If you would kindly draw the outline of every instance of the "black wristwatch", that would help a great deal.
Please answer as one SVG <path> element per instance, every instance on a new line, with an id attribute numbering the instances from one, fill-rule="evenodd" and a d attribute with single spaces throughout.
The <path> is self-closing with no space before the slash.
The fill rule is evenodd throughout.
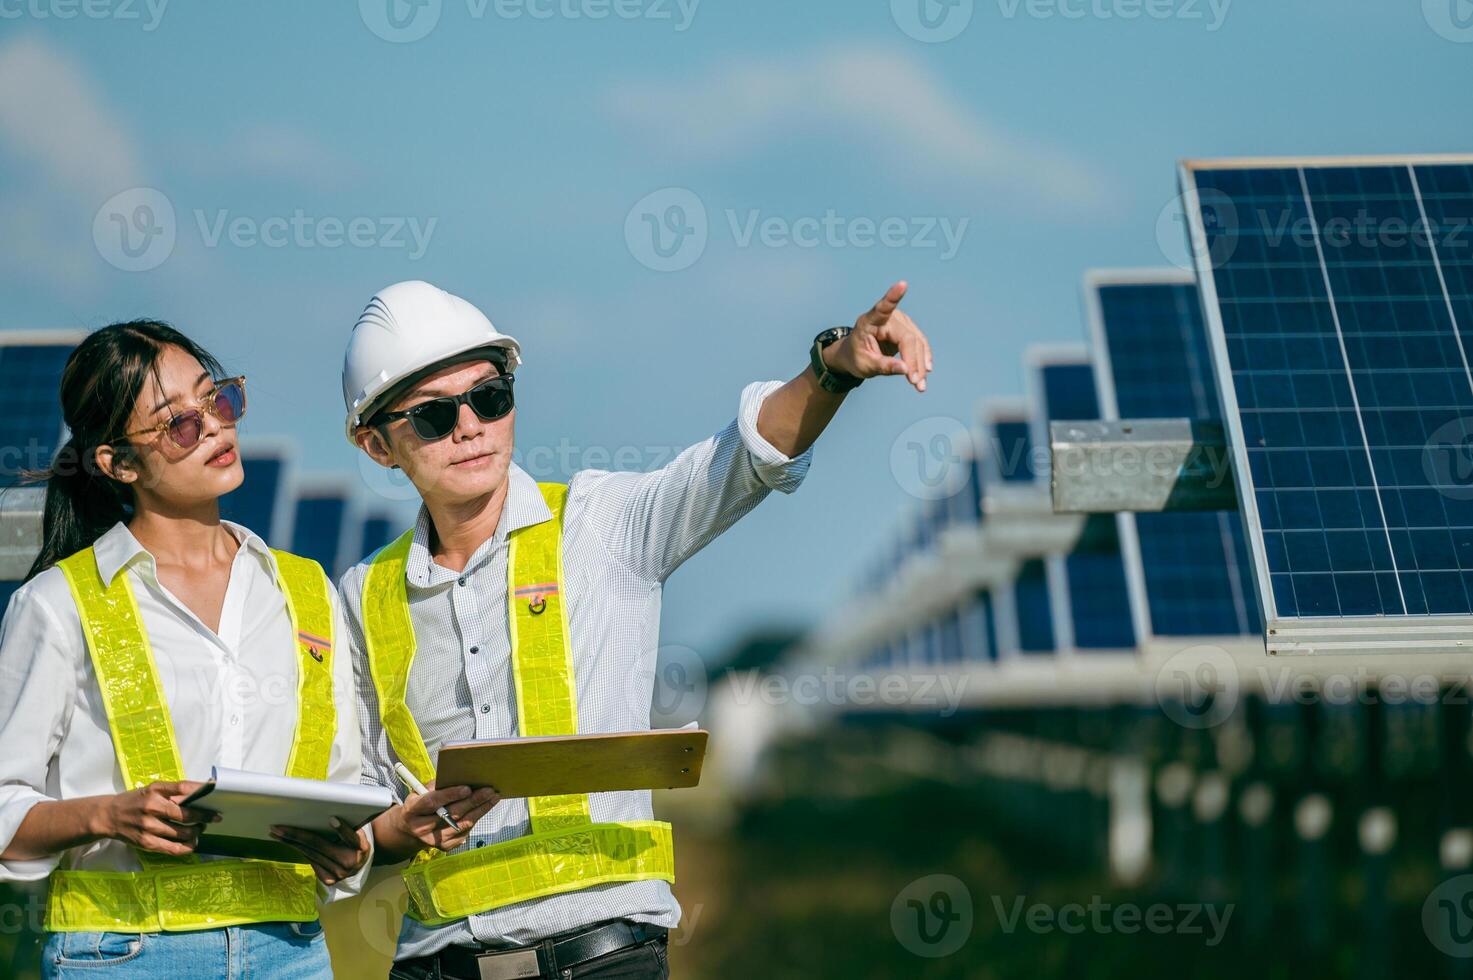
<path id="1" fill-rule="evenodd" d="M 842 339 L 850 333 L 852 328 L 841 326 L 825 330 L 818 334 L 814 341 L 810 354 L 812 367 L 818 382 L 824 390 L 834 393 L 843 393 L 858 387 L 864 380 L 845 373 L 831 371 L 826 365 L 822 357 L 823 350 Z"/>

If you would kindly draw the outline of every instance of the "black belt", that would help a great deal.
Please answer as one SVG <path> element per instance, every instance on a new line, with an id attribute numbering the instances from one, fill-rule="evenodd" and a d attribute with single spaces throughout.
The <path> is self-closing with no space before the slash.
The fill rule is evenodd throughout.
<path id="1" fill-rule="evenodd" d="M 410 959 L 401 964 L 427 969 L 437 964 L 442 977 L 464 980 L 524 980 L 528 978 L 555 977 L 562 971 L 626 948 L 665 938 L 669 931 L 663 927 L 617 920 L 579 931 L 549 938 L 536 945 L 500 950 L 489 947 L 450 946 L 430 956 Z"/>

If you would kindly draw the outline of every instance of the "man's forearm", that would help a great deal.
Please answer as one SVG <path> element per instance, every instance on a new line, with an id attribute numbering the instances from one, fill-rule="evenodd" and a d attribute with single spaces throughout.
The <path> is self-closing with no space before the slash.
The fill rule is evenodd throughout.
<path id="1" fill-rule="evenodd" d="M 765 398 L 759 411 L 757 423 L 758 433 L 774 448 L 790 458 L 800 455 L 810 447 L 831 421 L 846 395 L 828 392 L 820 386 L 811 368 L 805 367 L 801 373 Z"/>

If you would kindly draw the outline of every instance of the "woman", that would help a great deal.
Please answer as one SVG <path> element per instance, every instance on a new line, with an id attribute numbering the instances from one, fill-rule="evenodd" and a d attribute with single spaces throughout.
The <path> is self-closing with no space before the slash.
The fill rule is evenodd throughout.
<path id="1" fill-rule="evenodd" d="M 105 965 L 110 976 L 330 977 L 332 972 L 317 916 L 317 901 L 354 887 L 371 851 L 365 836 L 343 829 L 340 841 L 282 827 L 277 836 L 301 853 L 305 863 L 220 859 L 193 853 L 209 812 L 180 805 L 214 766 L 357 783 L 361 763 L 350 658 L 334 649 L 343 632 L 334 591 L 316 563 L 270 549 L 252 532 L 220 519 L 218 498 L 243 483 L 236 428 L 245 408 L 244 378 L 225 378 L 215 358 L 162 322 L 138 321 L 112 325 L 88 336 L 69 357 L 61 381 L 62 414 L 72 434 L 48 471 L 42 550 L 0 624 L 0 881 L 49 879 L 43 976 L 92 976 Z"/>

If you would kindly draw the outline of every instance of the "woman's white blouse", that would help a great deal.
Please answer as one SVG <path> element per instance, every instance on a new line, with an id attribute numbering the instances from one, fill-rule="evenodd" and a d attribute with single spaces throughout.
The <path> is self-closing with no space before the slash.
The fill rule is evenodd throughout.
<path id="1" fill-rule="evenodd" d="M 103 582 L 127 573 L 158 666 L 186 779 L 207 780 L 213 765 L 269 773 L 284 773 L 298 721 L 298 648 L 275 572 L 275 559 L 262 539 L 239 525 L 223 522 L 241 544 L 233 562 L 217 635 L 158 581 L 153 558 L 121 522 L 103 535 L 93 547 Z M 38 802 L 124 792 L 97 680 L 85 644 L 79 616 L 62 571 L 54 566 L 21 587 L 12 597 L 0 627 L 0 853 L 8 847 L 27 812 Z M 359 782 L 361 751 L 355 712 L 354 668 L 340 607 L 334 594 L 333 684 L 337 716 L 328 779 L 352 783 Z M 57 868 L 133 871 L 140 867 L 130 844 L 104 839 L 43 861 L 0 861 L 0 880 L 36 880 Z"/>

